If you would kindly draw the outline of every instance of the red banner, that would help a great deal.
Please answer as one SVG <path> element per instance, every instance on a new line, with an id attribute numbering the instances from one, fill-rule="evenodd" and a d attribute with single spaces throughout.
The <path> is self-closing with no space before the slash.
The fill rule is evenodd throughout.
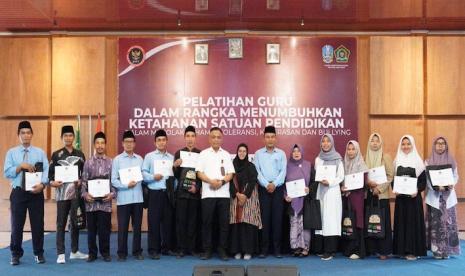
<path id="1" fill-rule="evenodd" d="M 343 153 L 346 141 L 357 138 L 356 61 L 356 38 L 270 37 L 249 37 L 231 41 L 227 38 L 207 38 L 119 38 L 119 137 L 126 128 L 133 130 L 137 138 L 137 152 L 143 155 L 154 149 L 154 132 L 161 127 L 167 131 L 169 140 L 169 151 L 173 152 L 184 146 L 183 131 L 188 124 L 196 126 L 198 134 L 198 147 L 202 149 L 208 146 L 208 130 L 215 125 L 224 130 L 223 147 L 234 154 L 238 143 L 244 142 L 248 144 L 251 153 L 263 146 L 263 130 L 266 125 L 274 125 L 278 131 L 278 146 L 286 152 L 297 142 L 306 148 L 306 159 L 313 160 L 318 151 L 321 134 L 330 133 L 335 136 L 337 150 Z"/>

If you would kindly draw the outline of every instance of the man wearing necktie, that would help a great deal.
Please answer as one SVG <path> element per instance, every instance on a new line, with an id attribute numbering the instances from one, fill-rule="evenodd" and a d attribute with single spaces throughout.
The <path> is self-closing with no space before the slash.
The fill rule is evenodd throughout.
<path id="1" fill-rule="evenodd" d="M 11 149 L 6 154 L 4 166 L 4 176 L 11 181 L 12 191 L 10 197 L 11 223 L 11 238 L 10 249 L 12 255 L 10 265 L 18 265 L 24 252 L 22 246 L 23 234 L 23 230 L 26 218 L 26 213 L 28 211 L 31 228 L 34 254 L 36 263 L 41 264 L 45 262 L 43 246 L 44 234 L 44 199 L 43 190 L 46 186 L 48 182 L 48 162 L 46 154 L 42 149 L 32 146 L 31 142 L 33 135 L 32 127 L 29 121 L 21 121 L 18 126 L 18 136 L 21 144 Z M 41 173 L 41 177 L 39 182 L 30 186 L 27 177 L 32 177 L 27 173 Z"/>

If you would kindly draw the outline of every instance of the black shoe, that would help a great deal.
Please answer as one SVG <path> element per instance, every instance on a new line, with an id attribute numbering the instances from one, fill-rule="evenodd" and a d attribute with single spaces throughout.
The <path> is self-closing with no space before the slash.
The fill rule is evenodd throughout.
<path id="1" fill-rule="evenodd" d="M 118 255 L 117 260 L 117 261 L 122 262 L 126 261 L 127 257 L 122 255 Z"/>
<path id="2" fill-rule="evenodd" d="M 11 257 L 10 264 L 14 266 L 19 265 L 20 263 L 20 257 L 16 256 L 12 256 L 14 257 Z"/>
<path id="3" fill-rule="evenodd" d="M 199 252 L 191 251 L 191 253 L 190 253 L 192 256 L 200 258 L 201 254 Z"/>
<path id="4" fill-rule="evenodd" d="M 279 251 L 276 251 L 274 255 L 276 258 L 282 258 L 283 257 Z"/>
<path id="5" fill-rule="evenodd" d="M 184 256 L 184 252 L 185 251 L 182 250 L 178 251 L 178 252 L 176 256 L 177 259 L 185 257 Z"/>
<path id="6" fill-rule="evenodd" d="M 163 252 L 162 250 L 162 255 L 171 256 L 175 256 L 177 255 L 174 251 L 170 250 L 164 250 Z"/>
<path id="7" fill-rule="evenodd" d="M 87 262 L 93 262 L 98 259 L 97 258 L 95 255 L 89 255 L 87 259 Z"/>
<path id="8" fill-rule="evenodd" d="M 103 260 L 106 262 L 111 262 L 111 256 L 109 255 L 105 255 L 107 256 L 103 256 Z"/>
<path id="9" fill-rule="evenodd" d="M 46 262 L 44 257 L 42 254 L 40 255 L 35 256 L 35 260 L 37 264 L 42 264 Z"/>
<path id="10" fill-rule="evenodd" d="M 160 254 L 158 253 L 153 253 L 149 254 L 150 258 L 154 260 L 159 260 L 160 258 Z"/>
<path id="11" fill-rule="evenodd" d="M 257 256 L 262 259 L 267 257 L 267 254 L 265 253 L 261 253 Z"/>
<path id="12" fill-rule="evenodd" d="M 221 249 L 218 249 L 218 253 L 221 260 L 226 261 L 230 260 L 229 259 L 229 258 L 225 250 Z"/>
<path id="13" fill-rule="evenodd" d="M 144 256 L 141 254 L 136 254 L 138 255 L 134 255 L 134 258 L 137 260 L 144 260 Z"/>
<path id="14" fill-rule="evenodd" d="M 206 260 L 211 259 L 212 255 L 210 251 L 208 251 L 204 252 L 202 255 L 201 253 L 200 259 L 202 260 Z"/>

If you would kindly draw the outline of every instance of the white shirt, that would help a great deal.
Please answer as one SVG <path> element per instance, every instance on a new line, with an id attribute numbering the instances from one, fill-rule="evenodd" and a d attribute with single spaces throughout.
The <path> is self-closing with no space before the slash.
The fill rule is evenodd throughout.
<path id="1" fill-rule="evenodd" d="M 342 201 L 341 197 L 340 184 L 344 179 L 345 174 L 343 162 L 342 161 L 337 164 L 336 178 L 329 181 L 329 185 L 327 186 L 320 184 L 318 186 L 316 199 L 320 200 L 321 215 L 322 223 L 322 230 L 315 230 L 315 235 L 332 236 L 341 236 L 342 206 Z M 324 164 L 324 161 L 318 157 L 315 160 L 315 167 L 319 166 Z"/>
<path id="2" fill-rule="evenodd" d="M 208 178 L 213 179 L 223 180 L 225 178 L 221 173 L 221 167 L 223 166 L 225 171 L 225 175 L 235 173 L 234 167 L 230 155 L 225 149 L 219 148 L 218 151 L 214 151 L 212 147 L 203 150 L 198 156 L 196 171 L 204 173 Z M 220 188 L 216 190 L 211 189 L 209 184 L 205 182 L 202 182 L 202 199 L 207 198 L 230 198 L 229 185 L 229 181 Z"/>

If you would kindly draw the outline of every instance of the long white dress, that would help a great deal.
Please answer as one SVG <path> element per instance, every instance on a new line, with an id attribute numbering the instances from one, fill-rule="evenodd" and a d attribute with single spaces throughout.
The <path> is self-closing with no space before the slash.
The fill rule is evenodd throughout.
<path id="1" fill-rule="evenodd" d="M 320 200 L 322 224 L 322 230 L 316 230 L 315 233 L 317 235 L 330 236 L 341 236 L 342 205 L 341 193 L 340 188 L 340 184 L 344 179 L 344 167 L 342 159 L 337 166 L 336 178 L 330 181 L 328 186 L 321 184 L 318 185 L 317 195 L 317 199 Z M 315 167 L 323 165 L 324 161 L 318 157 L 315 160 Z"/>

